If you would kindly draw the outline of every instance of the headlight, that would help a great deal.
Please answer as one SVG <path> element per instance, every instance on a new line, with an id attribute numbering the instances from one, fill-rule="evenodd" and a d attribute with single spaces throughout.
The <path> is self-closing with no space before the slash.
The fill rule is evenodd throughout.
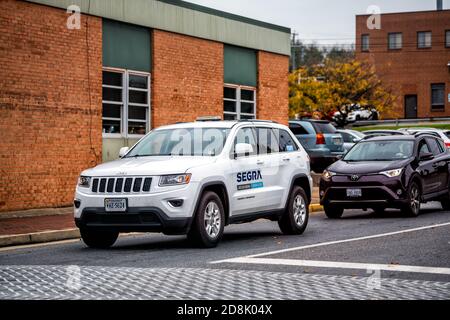
<path id="1" fill-rule="evenodd" d="M 84 176 L 80 176 L 78 180 L 78 186 L 86 188 L 88 188 L 90 187 L 91 177 Z"/>
<path id="2" fill-rule="evenodd" d="M 331 177 L 336 175 L 336 173 L 326 170 L 325 170 L 322 175 L 325 180 L 327 180 L 331 179 Z"/>
<path id="3" fill-rule="evenodd" d="M 389 171 L 380 172 L 380 174 L 382 174 L 390 178 L 394 177 L 398 177 L 401 174 L 403 169 L 396 169 L 394 170 L 387 170 Z"/>
<path id="4" fill-rule="evenodd" d="M 180 174 L 178 175 L 170 175 L 162 176 L 160 177 L 159 186 L 167 186 L 180 185 L 187 184 L 189 183 L 191 178 L 191 174 Z"/>

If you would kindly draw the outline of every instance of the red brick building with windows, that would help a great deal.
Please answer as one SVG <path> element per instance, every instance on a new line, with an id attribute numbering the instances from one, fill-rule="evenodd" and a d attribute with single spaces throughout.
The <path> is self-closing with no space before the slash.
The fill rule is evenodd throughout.
<path id="1" fill-rule="evenodd" d="M 288 123 L 288 71 L 290 47 L 290 29 L 218 11 L 181 1 L 167 0 L 116 1 L 111 6 L 110 2 L 73 0 L 81 12 L 69 10 L 58 0 L 1 0 L 0 5 L 0 127 L 1 144 L 0 212 L 25 209 L 66 206 L 71 205 L 78 174 L 85 168 L 117 158 L 119 147 L 132 145 L 152 128 L 180 121 L 192 121 L 201 116 L 221 116 L 226 119 L 266 119 Z M 68 28 L 68 17 L 78 20 L 79 28 Z"/>
<path id="2" fill-rule="evenodd" d="M 396 108 L 385 114 L 384 117 L 399 118 L 450 117 L 450 10 L 396 13 L 380 14 L 381 29 L 370 29 L 366 26 L 369 15 L 356 15 L 356 59 L 370 61 L 375 67 L 377 73 L 385 85 L 392 90 L 393 94 L 398 98 Z"/>

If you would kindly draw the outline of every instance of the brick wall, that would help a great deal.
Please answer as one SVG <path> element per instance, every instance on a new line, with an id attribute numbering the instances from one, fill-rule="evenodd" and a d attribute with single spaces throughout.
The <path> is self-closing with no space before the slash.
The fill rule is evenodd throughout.
<path id="1" fill-rule="evenodd" d="M 276 121 L 282 124 L 287 124 L 288 120 L 288 97 L 289 93 L 288 84 L 288 78 L 289 58 L 285 56 L 259 51 L 258 56 L 258 84 L 257 107 L 257 115 L 259 119 L 272 120 Z"/>
<path id="2" fill-rule="evenodd" d="M 223 112 L 223 44 L 215 42 L 157 30 L 153 30 L 152 107 L 152 127 L 184 121 L 193 121 L 199 116 L 222 116 Z"/>
<path id="3" fill-rule="evenodd" d="M 404 117 L 404 95 L 417 95 L 418 101 L 418 117 L 435 117 L 450 116 L 450 103 L 447 98 L 450 93 L 450 73 L 447 65 L 450 60 L 450 47 L 445 48 L 445 30 L 450 30 L 450 9 L 442 11 L 431 11 L 408 13 L 387 14 L 381 15 L 381 30 L 368 30 L 366 23 L 368 16 L 364 15 L 356 16 L 356 58 L 360 60 L 370 60 L 375 66 L 378 74 L 384 83 L 393 89 L 393 93 L 398 97 L 397 105 L 392 113 L 394 117 Z M 446 103 L 445 111 L 431 111 L 431 83 L 446 83 L 445 99 Z M 425 49 L 417 49 L 417 35 L 418 31 L 432 31 L 432 47 Z M 403 48 L 399 50 L 388 50 L 388 36 L 389 32 L 401 32 L 403 36 Z M 361 52 L 361 34 L 370 34 L 370 52 Z"/>
<path id="4" fill-rule="evenodd" d="M 101 19 L 94 17 L 88 18 L 88 31 L 90 78 L 88 83 L 86 32 L 86 16 L 81 18 L 81 30 L 67 30 L 66 25 L 67 14 L 63 10 L 27 3 L 22 1 L 2 0 L 0 6 L 0 167 L 0 211 L 71 205 L 77 177 L 81 170 L 91 166 L 101 159 L 101 69 L 102 65 L 101 52 Z M 89 103 L 89 92 L 91 92 L 91 107 Z"/>

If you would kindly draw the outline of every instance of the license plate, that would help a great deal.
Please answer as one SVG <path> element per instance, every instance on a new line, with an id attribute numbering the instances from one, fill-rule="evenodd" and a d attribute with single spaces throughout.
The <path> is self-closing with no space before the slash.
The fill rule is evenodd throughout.
<path id="1" fill-rule="evenodd" d="M 127 203 L 126 199 L 105 199 L 105 211 L 108 212 L 125 212 L 127 209 Z"/>
<path id="2" fill-rule="evenodd" d="M 362 190 L 360 189 L 347 189 L 347 197 L 362 197 Z"/>

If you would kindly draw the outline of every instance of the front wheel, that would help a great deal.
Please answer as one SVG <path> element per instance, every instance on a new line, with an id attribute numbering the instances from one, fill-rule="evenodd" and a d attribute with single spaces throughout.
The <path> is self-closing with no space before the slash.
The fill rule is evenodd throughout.
<path id="1" fill-rule="evenodd" d="M 220 198 L 215 192 L 207 191 L 202 196 L 192 224 L 191 229 L 188 234 L 188 238 L 197 245 L 206 248 L 216 247 L 220 241 L 223 235 L 225 220 L 224 208 Z"/>
<path id="2" fill-rule="evenodd" d="M 338 219 L 342 217 L 344 210 L 343 208 L 330 205 L 324 205 L 324 211 L 326 215 L 329 219 Z"/>
<path id="3" fill-rule="evenodd" d="M 403 210 L 407 215 L 412 217 L 416 217 L 420 214 L 420 209 L 421 191 L 419 186 L 416 182 L 412 182 L 408 190 L 408 201 Z"/>
<path id="4" fill-rule="evenodd" d="M 83 241 L 87 246 L 91 248 L 102 249 L 106 249 L 112 246 L 116 241 L 119 235 L 119 232 L 110 231 L 94 230 L 95 229 L 82 228 L 80 230 L 80 234 Z"/>
<path id="5" fill-rule="evenodd" d="M 309 217 L 309 208 L 306 194 L 304 190 L 300 186 L 295 186 L 292 191 L 291 195 L 289 199 L 288 206 L 286 210 L 281 218 L 278 222 L 280 228 L 283 233 L 289 235 L 298 235 L 302 234 L 305 230 L 307 226 Z"/>

